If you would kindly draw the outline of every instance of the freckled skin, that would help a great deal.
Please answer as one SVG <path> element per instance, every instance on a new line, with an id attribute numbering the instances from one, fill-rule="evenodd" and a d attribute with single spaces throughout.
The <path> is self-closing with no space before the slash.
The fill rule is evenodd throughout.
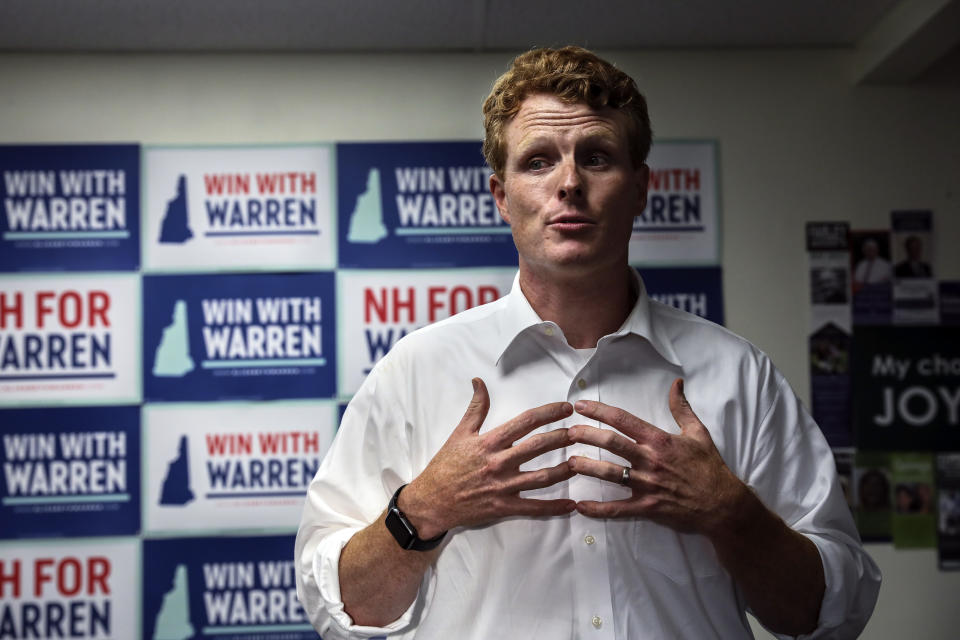
<path id="1" fill-rule="evenodd" d="M 491 188 L 502 217 L 511 224 L 520 259 L 521 281 L 527 278 L 545 279 L 549 275 L 562 278 L 593 279 L 605 272 L 613 275 L 621 281 L 634 217 L 646 206 L 647 165 L 633 166 L 626 140 L 625 116 L 611 109 L 597 111 L 582 103 L 568 104 L 551 95 L 535 95 L 527 98 L 518 113 L 505 129 L 508 154 L 502 176 L 491 176 Z"/>

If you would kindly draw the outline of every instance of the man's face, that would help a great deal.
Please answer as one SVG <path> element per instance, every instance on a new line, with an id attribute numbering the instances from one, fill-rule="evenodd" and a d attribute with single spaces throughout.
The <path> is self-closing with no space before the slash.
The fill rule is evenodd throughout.
<path id="1" fill-rule="evenodd" d="M 511 225 L 522 268 L 532 269 L 542 274 L 586 275 L 614 265 L 627 263 L 627 249 L 634 217 L 640 214 L 645 206 L 648 172 L 647 166 L 633 167 L 627 143 L 625 116 L 611 109 L 596 110 L 582 103 L 568 104 L 551 95 L 537 94 L 527 98 L 504 131 L 507 151 L 503 178 L 491 176 L 490 187 L 501 215 Z"/>

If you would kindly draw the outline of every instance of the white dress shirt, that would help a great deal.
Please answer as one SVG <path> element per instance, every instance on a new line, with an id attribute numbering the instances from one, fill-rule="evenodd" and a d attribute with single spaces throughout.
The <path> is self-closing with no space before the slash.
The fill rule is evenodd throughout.
<path id="1" fill-rule="evenodd" d="M 592 519 L 576 513 L 550 518 L 513 517 L 490 525 L 450 530 L 435 564 L 424 575 L 416 600 L 398 620 L 383 628 L 355 626 L 341 603 L 338 573 L 340 551 L 352 535 L 379 518 L 395 489 L 420 474 L 461 418 L 472 396 L 471 377 L 482 377 L 490 393 L 490 410 L 481 432 L 491 429 L 529 408 L 556 401 L 588 399 L 618 406 L 672 433 L 680 432 L 668 408 L 668 389 L 675 378 L 684 377 L 687 400 L 711 434 L 727 465 L 791 526 L 817 544 L 827 583 L 817 631 L 808 638 L 855 637 L 870 616 L 879 590 L 880 572 L 863 549 L 837 481 L 833 457 L 820 431 L 766 355 L 741 338 L 708 321 L 650 300 L 642 288 L 634 309 L 618 331 L 601 339 L 593 353 L 571 349 L 557 324 L 539 319 L 516 283 L 508 296 L 414 332 L 402 340 L 376 365 L 346 410 L 338 435 L 309 488 L 296 546 L 297 590 L 309 618 L 325 640 L 382 636 L 425 639 L 564 638 L 635 640 L 692 638 L 729 640 L 752 637 L 745 614 L 746 602 L 705 536 L 679 533 L 644 519 Z M 530 497 L 611 500 L 629 496 L 627 488 L 584 475 L 526 494 Z M 578 444 L 542 455 L 520 467 L 524 470 L 552 466 L 576 454 L 622 463 L 619 457 L 593 446 Z M 576 415 L 533 432 L 584 423 L 610 428 Z"/>

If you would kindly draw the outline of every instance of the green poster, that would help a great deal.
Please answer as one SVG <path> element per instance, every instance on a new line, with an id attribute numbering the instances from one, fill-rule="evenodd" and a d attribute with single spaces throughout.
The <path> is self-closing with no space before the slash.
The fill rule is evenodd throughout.
<path id="1" fill-rule="evenodd" d="M 933 455 L 929 453 L 915 453 L 893 452 L 891 456 L 891 464 L 894 501 L 892 524 L 893 541 L 896 548 L 936 548 L 936 529 L 934 487 L 934 472 Z"/>

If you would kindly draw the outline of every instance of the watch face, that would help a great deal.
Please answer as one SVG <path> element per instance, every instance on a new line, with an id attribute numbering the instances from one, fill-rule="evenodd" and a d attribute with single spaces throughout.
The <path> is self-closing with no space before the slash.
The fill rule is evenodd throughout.
<path id="1" fill-rule="evenodd" d="M 385 520 L 386 526 L 401 547 L 409 550 L 414 539 L 414 535 L 396 508 L 392 508 L 388 513 Z"/>

